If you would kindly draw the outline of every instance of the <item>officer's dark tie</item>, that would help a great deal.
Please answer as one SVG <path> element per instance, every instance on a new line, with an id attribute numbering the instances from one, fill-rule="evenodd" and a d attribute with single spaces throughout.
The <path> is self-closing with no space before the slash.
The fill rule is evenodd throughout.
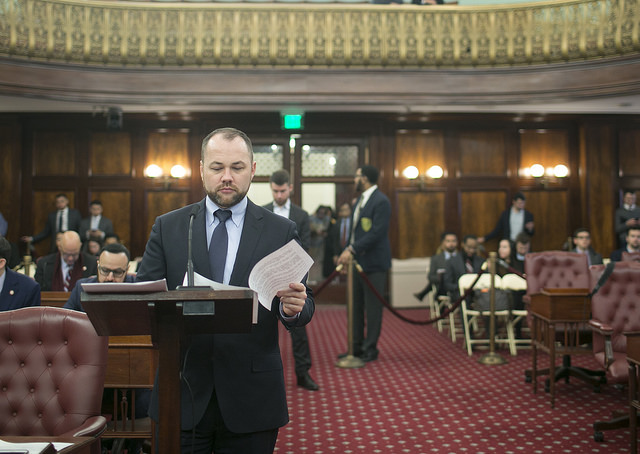
<path id="1" fill-rule="evenodd" d="M 213 281 L 223 283 L 225 267 L 228 245 L 228 235 L 226 227 L 226 221 L 230 218 L 232 214 L 230 210 L 218 210 L 213 213 L 218 218 L 219 223 L 214 230 L 211 239 L 209 247 L 209 258 L 212 276 Z"/>
<path id="2" fill-rule="evenodd" d="M 57 228 L 57 232 L 63 232 L 63 211 L 61 210 L 59 210 L 57 214 L 58 219 Z"/>

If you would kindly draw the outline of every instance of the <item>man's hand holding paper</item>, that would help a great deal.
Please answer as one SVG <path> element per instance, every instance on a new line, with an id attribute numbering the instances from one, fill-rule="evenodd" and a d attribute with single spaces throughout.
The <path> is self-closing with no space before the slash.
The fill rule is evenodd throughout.
<path id="1" fill-rule="evenodd" d="M 288 316 L 294 316 L 302 310 L 307 296 L 305 286 L 301 283 L 314 261 L 294 239 L 284 246 L 260 260 L 254 267 L 249 276 L 249 287 L 258 293 L 258 299 L 263 306 L 270 310 L 273 298 L 279 297 L 283 305 L 283 313 Z"/>

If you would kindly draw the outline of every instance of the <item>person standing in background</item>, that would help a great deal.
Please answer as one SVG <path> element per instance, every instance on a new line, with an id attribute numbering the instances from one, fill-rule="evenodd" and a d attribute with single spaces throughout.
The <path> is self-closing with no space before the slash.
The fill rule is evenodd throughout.
<path id="1" fill-rule="evenodd" d="M 308 252 L 310 239 L 309 214 L 296 204 L 292 203 L 290 198 L 292 187 L 289 174 L 284 168 L 273 173 L 270 178 L 270 186 L 274 202 L 262 206 L 268 210 L 293 221 L 296 225 L 303 249 Z M 290 329 L 297 382 L 297 385 L 309 390 L 315 391 L 319 389 L 319 385 L 312 378 L 309 373 L 312 363 L 306 326 L 301 326 Z"/>
<path id="2" fill-rule="evenodd" d="M 90 203 L 89 210 L 90 216 L 81 221 L 79 232 L 84 243 L 91 238 L 97 238 L 101 243 L 104 242 L 106 236 L 114 233 L 113 224 L 111 220 L 103 216 L 103 206 L 100 200 L 94 200 Z"/>
<path id="3" fill-rule="evenodd" d="M 624 190 L 623 195 L 623 203 L 615 212 L 615 231 L 618 236 L 618 243 L 621 248 L 625 246 L 627 231 L 632 227 L 640 227 L 640 208 L 636 204 L 636 193 L 632 190 Z"/>
<path id="4" fill-rule="evenodd" d="M 526 201 L 525 197 L 520 191 L 514 195 L 512 202 L 512 207 L 502 212 L 498 221 L 494 229 L 483 237 L 478 237 L 477 241 L 480 245 L 487 241 L 496 238 L 501 239 L 505 238 L 510 240 L 515 243 L 516 238 L 519 233 L 524 232 L 531 237 L 534 233 L 534 217 L 532 213 L 525 209 Z"/>
<path id="5" fill-rule="evenodd" d="M 79 211 L 73 208 L 69 208 L 69 200 L 66 194 L 61 193 L 56 195 L 55 200 L 56 211 L 52 212 L 48 215 L 47 221 L 42 231 L 33 236 L 23 236 L 21 239 L 25 242 L 30 242 L 34 244 L 48 237 L 51 239 L 50 251 L 55 252 L 57 248 L 56 243 L 56 234 L 63 232 L 70 231 L 80 232 L 80 225 L 82 217 Z"/>

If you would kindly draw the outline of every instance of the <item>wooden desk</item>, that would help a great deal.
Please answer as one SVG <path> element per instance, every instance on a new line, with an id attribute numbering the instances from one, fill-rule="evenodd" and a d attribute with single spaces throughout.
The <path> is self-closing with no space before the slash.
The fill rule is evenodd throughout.
<path id="1" fill-rule="evenodd" d="M 634 454 L 637 453 L 637 412 L 640 408 L 640 397 L 638 391 L 638 374 L 640 367 L 640 332 L 625 332 L 624 334 L 627 338 L 627 360 L 629 364 L 629 416 L 630 438 L 630 452 Z"/>
<path id="2" fill-rule="evenodd" d="M 58 451 L 58 454 L 100 454 L 101 447 L 100 442 L 100 438 L 88 437 L 64 437 L 26 436 L 0 436 L 0 438 L 4 441 L 12 443 L 41 443 L 45 442 L 58 443 L 73 443 L 73 445 Z"/>
<path id="3" fill-rule="evenodd" d="M 532 326 L 531 330 L 532 340 L 532 375 L 533 392 L 537 393 L 537 350 L 539 349 L 548 353 L 550 357 L 549 378 L 549 389 L 552 409 L 555 403 L 555 391 L 556 355 L 593 354 L 591 347 L 582 345 L 580 339 L 580 332 L 586 330 L 586 324 L 590 317 L 591 307 L 588 289 L 567 288 L 563 289 L 545 289 L 538 294 L 531 295 L 530 309 L 532 316 Z M 592 378 L 592 385 L 597 386 L 600 382 L 599 378 Z M 589 377 L 578 377 L 589 382 Z"/>
<path id="4" fill-rule="evenodd" d="M 46 306 L 63 307 L 70 295 L 70 292 L 56 291 L 41 291 L 41 306 Z"/>

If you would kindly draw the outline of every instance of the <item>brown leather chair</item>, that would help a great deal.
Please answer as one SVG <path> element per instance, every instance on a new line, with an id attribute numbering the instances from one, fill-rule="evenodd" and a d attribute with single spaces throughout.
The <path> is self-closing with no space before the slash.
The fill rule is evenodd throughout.
<path id="1" fill-rule="evenodd" d="M 634 261 L 635 262 L 640 262 L 640 252 L 629 252 L 623 251 L 621 257 L 621 261 L 626 262 Z"/>
<path id="2" fill-rule="evenodd" d="M 61 308 L 40 306 L 0 312 L 0 436 L 36 436 L 99 437 L 106 427 L 106 420 L 100 413 L 107 358 L 108 338 L 98 336 L 86 314 Z M 100 443 L 95 443 L 97 452 L 100 452 Z"/>
<path id="3" fill-rule="evenodd" d="M 640 263 L 631 262 L 616 262 L 613 271 L 601 288 L 592 297 L 591 303 L 592 317 L 590 324 L 594 331 L 592 342 L 595 359 L 607 372 L 608 383 L 619 384 L 628 384 L 629 366 L 627 362 L 625 332 L 640 331 L 640 267 Z M 594 423 L 594 440 L 603 442 L 604 436 L 601 431 L 629 427 L 629 414 L 627 408 L 608 421 L 599 421 Z M 596 265 L 591 267 L 592 283 L 594 287 L 605 269 L 604 265 Z"/>
<path id="4" fill-rule="evenodd" d="M 527 291 L 523 298 L 528 309 L 532 295 L 539 293 L 545 288 L 561 288 L 592 289 L 588 261 L 586 254 L 563 251 L 544 251 L 535 253 L 530 253 L 525 256 L 525 272 L 527 280 Z M 555 375 L 555 382 L 563 377 L 567 383 L 571 376 L 581 379 L 590 383 L 598 390 L 598 383 L 605 383 L 603 371 L 593 371 L 588 369 L 572 366 L 570 355 L 563 355 L 562 366 L 556 368 Z M 537 375 L 549 375 L 549 369 L 537 371 Z M 525 374 L 525 381 L 531 381 L 531 371 L 527 370 Z M 557 334 L 561 337 L 563 327 L 556 324 Z M 549 391 L 548 378 L 545 383 L 545 391 Z M 527 318 L 530 326 L 531 318 L 530 313 Z M 586 330 L 585 337 L 591 334 Z"/>

